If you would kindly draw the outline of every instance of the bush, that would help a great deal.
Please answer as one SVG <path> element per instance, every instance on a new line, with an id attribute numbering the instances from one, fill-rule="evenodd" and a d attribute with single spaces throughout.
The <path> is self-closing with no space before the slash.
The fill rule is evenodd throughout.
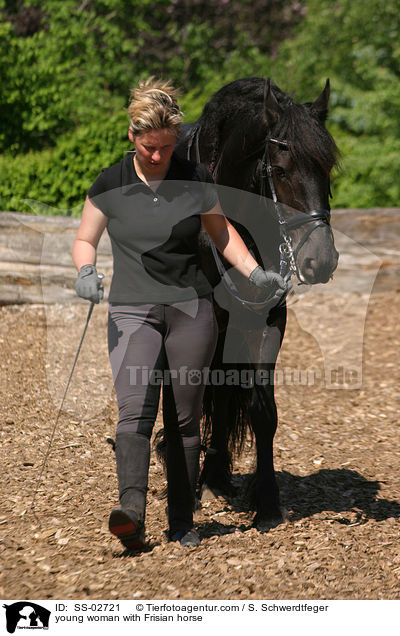
<path id="1" fill-rule="evenodd" d="M 103 168 L 119 161 L 124 157 L 124 153 L 132 147 L 127 137 L 128 121 L 127 114 L 122 110 L 107 117 L 95 118 L 92 124 L 77 128 L 75 132 L 61 137 L 54 148 L 38 152 L 30 152 L 15 157 L 4 155 L 0 158 L 0 169 L 2 176 L 0 187 L 0 208 L 22 212 L 32 212 L 32 206 L 25 200 L 30 199 L 44 203 L 50 209 L 40 206 L 40 213 L 57 214 L 69 213 L 84 200 L 88 188 Z M 80 214 L 80 209 L 75 209 L 72 214 Z"/>
<path id="2" fill-rule="evenodd" d="M 332 87 L 328 125 L 343 155 L 342 169 L 333 176 L 334 207 L 398 205 L 400 192 L 398 184 L 400 123 L 400 31 L 397 2 L 383 0 L 290 0 L 231 0 L 228 12 L 225 0 L 111 0 L 84 2 L 74 0 L 0 0 L 0 34 L 3 44 L 0 60 L 0 117 L 2 124 L 0 131 L 0 169 L 0 208 L 31 211 L 27 198 L 47 203 L 46 213 L 65 212 L 78 213 L 87 189 L 102 168 L 122 159 L 129 145 L 126 135 L 127 119 L 123 109 L 131 86 L 140 78 L 153 74 L 170 78 L 185 91 L 181 104 L 188 122 L 198 118 L 207 100 L 224 85 L 241 77 L 256 76 L 271 77 L 284 91 L 294 93 L 295 101 L 313 101 L 323 87 L 328 76 Z"/>
<path id="3" fill-rule="evenodd" d="M 400 140 L 393 137 L 381 138 L 383 137 L 362 135 L 358 137 L 347 135 L 333 129 L 334 136 L 342 152 L 343 159 L 341 169 L 334 178 L 332 182 L 333 200 L 332 207 L 341 208 L 353 207 L 358 208 L 383 207 L 394 207 L 399 205 L 400 197 L 400 183 L 397 176 L 400 172 Z"/>

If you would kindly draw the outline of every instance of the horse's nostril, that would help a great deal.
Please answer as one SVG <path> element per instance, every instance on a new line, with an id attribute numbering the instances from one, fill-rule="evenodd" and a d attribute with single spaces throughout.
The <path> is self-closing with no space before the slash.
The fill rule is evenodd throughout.
<path id="1" fill-rule="evenodd" d="M 309 284 L 324 283 L 328 282 L 335 268 L 332 264 L 328 265 L 327 263 L 320 263 L 316 260 L 312 258 L 305 258 L 302 266 L 301 271 L 305 279 Z"/>
<path id="2" fill-rule="evenodd" d="M 304 260 L 303 267 L 304 268 L 302 268 L 305 273 L 312 273 L 315 265 L 315 260 L 311 258 L 307 258 Z"/>

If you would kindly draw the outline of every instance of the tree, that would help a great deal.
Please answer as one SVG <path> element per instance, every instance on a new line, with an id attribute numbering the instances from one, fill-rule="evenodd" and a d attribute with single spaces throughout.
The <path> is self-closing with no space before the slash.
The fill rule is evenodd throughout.
<path id="1" fill-rule="evenodd" d="M 228 4 L 223 0 L 191 0 L 42 0 L 38 8 L 34 0 L 3 0 L 0 4 L 0 35 L 4 43 L 1 59 L 2 81 L 0 89 L 0 112 L 4 124 L 0 133 L 0 151 L 8 150 L 14 153 L 55 145 L 61 135 L 89 122 L 100 113 L 106 111 L 110 113 L 126 104 L 130 86 L 140 77 L 152 74 L 170 77 L 186 91 L 194 87 L 201 88 L 221 68 L 232 53 L 245 55 L 248 49 L 257 48 L 263 53 L 275 50 L 277 43 L 301 17 L 302 2 L 291 0 L 283 9 L 279 0 L 234 0 Z M 246 21 L 247 29 L 243 29 L 241 18 Z M 254 17 L 254 9 L 264 20 Z"/>

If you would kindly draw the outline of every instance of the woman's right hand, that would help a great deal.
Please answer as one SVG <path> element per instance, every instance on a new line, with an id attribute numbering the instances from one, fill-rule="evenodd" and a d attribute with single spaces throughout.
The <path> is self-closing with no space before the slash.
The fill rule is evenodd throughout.
<path id="1" fill-rule="evenodd" d="M 79 296 L 96 304 L 97 304 L 103 299 L 104 293 L 104 288 L 101 281 L 103 276 L 98 274 L 95 266 L 90 264 L 81 267 L 75 286 L 76 291 Z"/>

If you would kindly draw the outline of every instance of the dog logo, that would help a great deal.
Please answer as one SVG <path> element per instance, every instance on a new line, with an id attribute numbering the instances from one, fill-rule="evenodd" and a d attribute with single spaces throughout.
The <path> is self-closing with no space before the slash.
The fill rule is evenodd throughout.
<path id="1" fill-rule="evenodd" d="M 3 606 L 6 611 L 6 625 L 8 633 L 13 634 L 16 629 L 48 629 L 50 616 L 51 612 L 45 608 L 29 601 L 21 601 L 9 605 L 5 604 Z"/>

